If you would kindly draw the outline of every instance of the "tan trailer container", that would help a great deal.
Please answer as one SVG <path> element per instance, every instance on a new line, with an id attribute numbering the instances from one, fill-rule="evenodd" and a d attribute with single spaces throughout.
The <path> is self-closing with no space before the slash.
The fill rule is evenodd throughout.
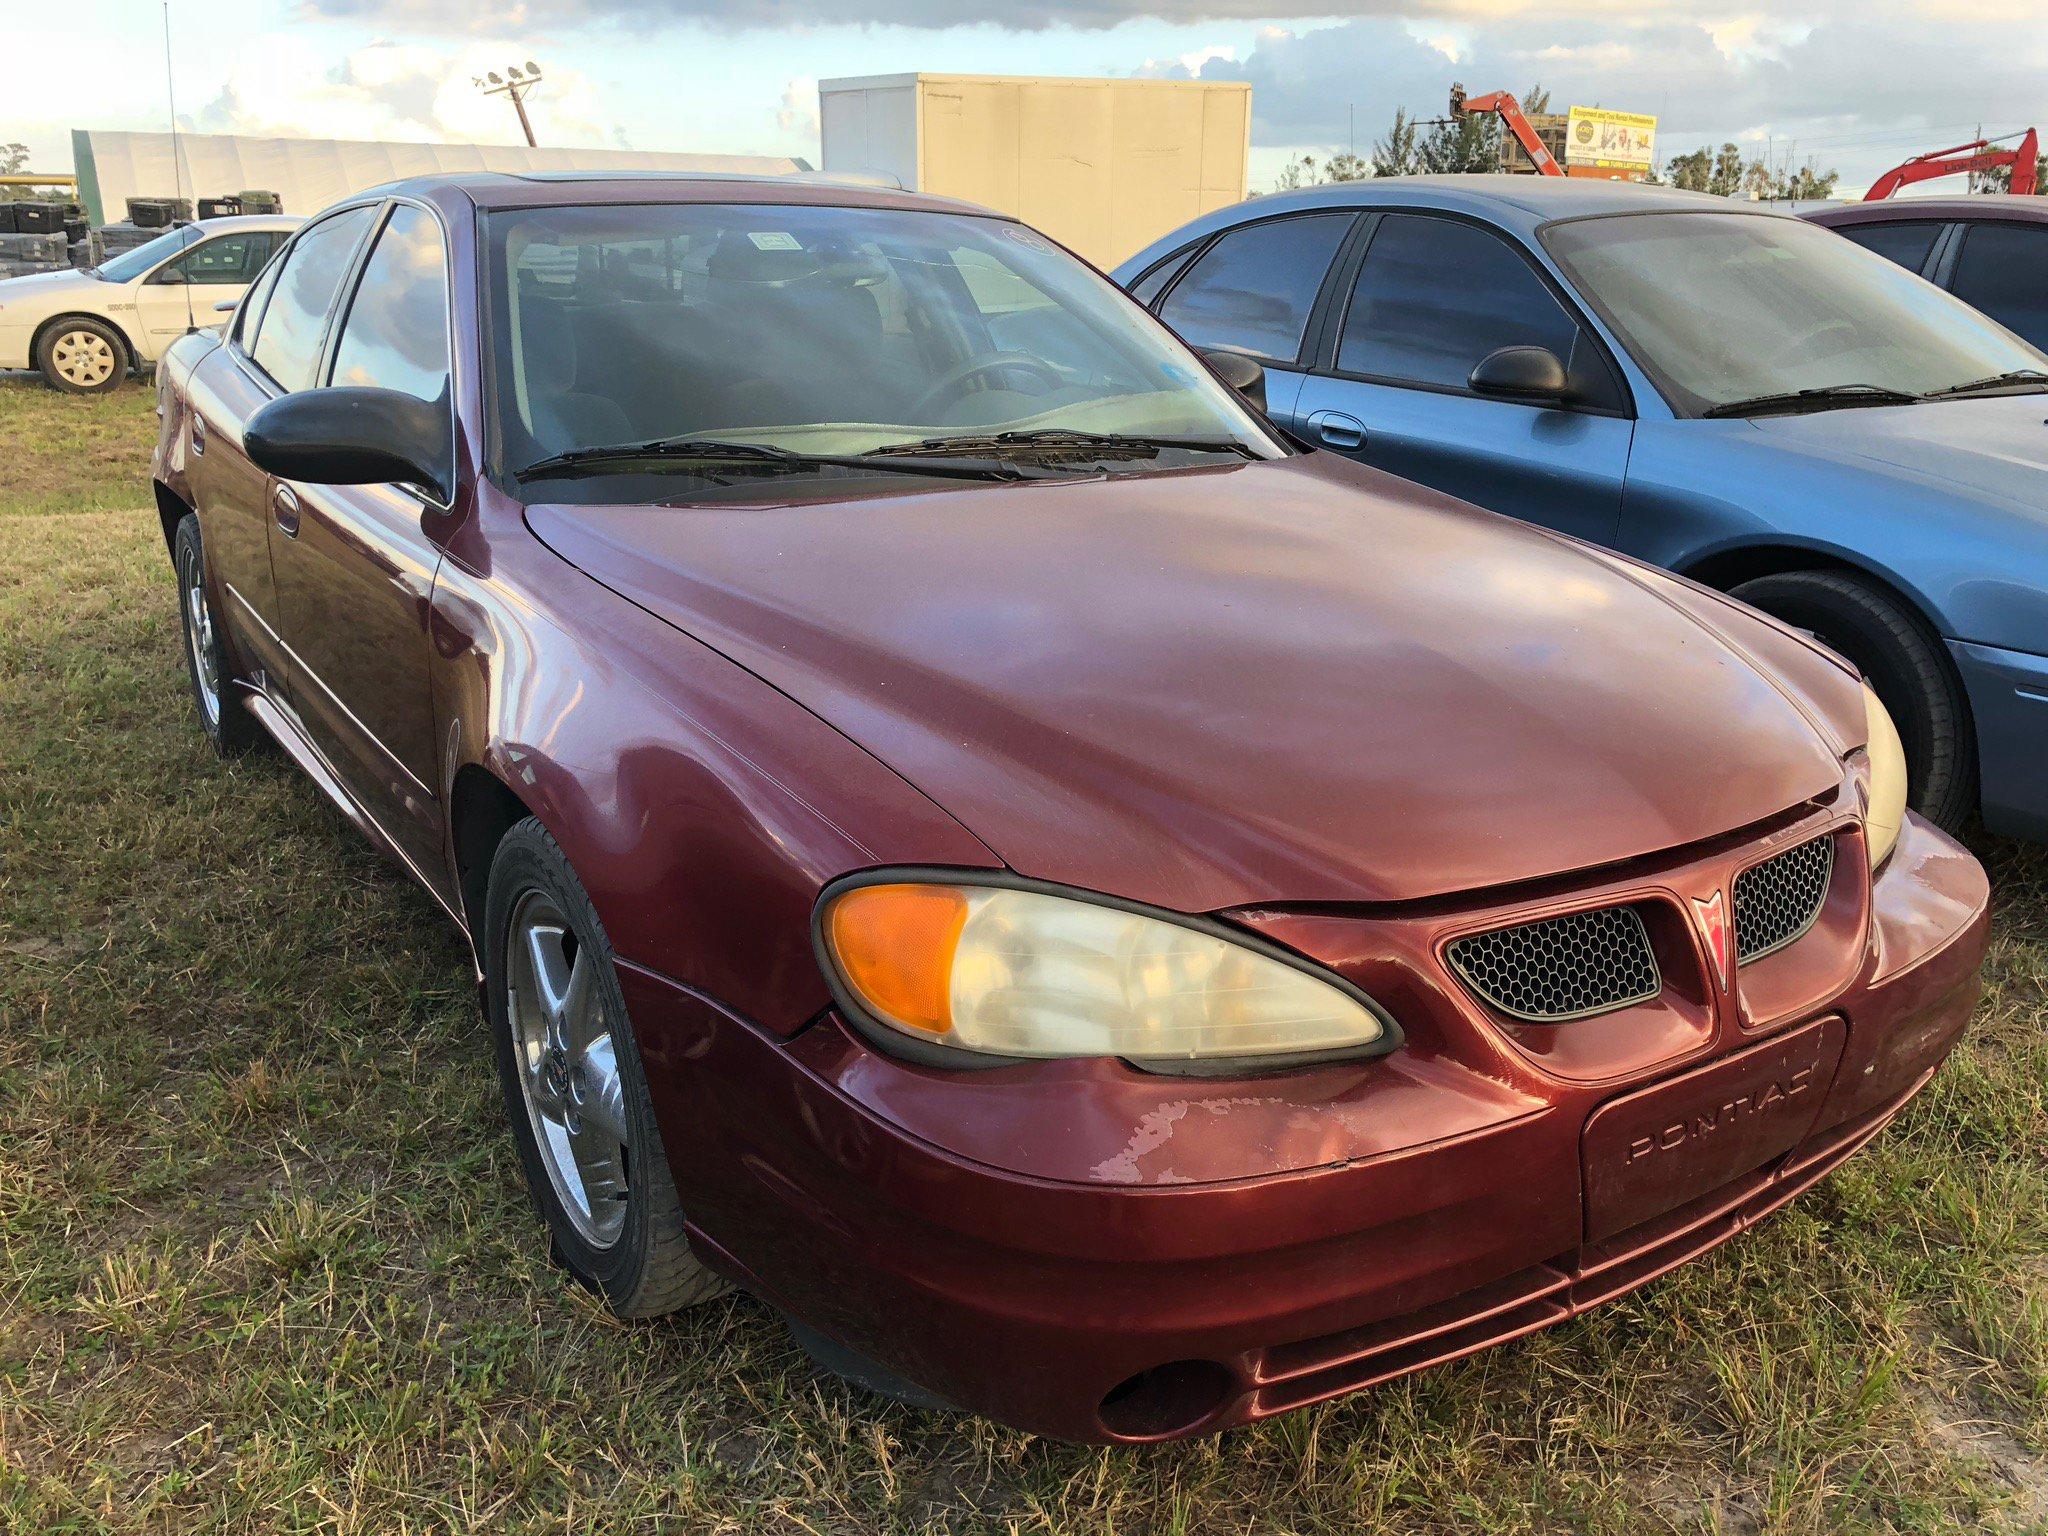
<path id="1" fill-rule="evenodd" d="M 825 80 L 819 84 L 823 170 L 887 176 L 907 188 L 960 198 L 1014 214 L 1106 269 L 1203 212 L 1242 201 L 1246 193 L 1251 87 L 1246 83 L 1128 79 L 907 74 Z"/>

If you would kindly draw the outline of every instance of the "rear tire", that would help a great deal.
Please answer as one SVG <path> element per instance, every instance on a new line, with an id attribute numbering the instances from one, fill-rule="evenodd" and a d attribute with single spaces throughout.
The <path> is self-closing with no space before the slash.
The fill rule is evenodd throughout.
<path id="1" fill-rule="evenodd" d="M 46 382 L 57 391 L 75 394 L 103 394 L 121 387 L 133 363 L 125 340 L 113 326 L 92 316 L 67 316 L 49 325 L 37 339 L 34 361 Z"/>
<path id="2" fill-rule="evenodd" d="M 1761 577 L 1734 587 L 1730 594 L 1814 636 L 1856 666 L 1891 714 L 1899 730 L 1908 763 L 1910 807 L 1948 831 L 1956 831 L 1976 807 L 1977 785 L 1974 729 L 1962 691 L 1937 638 L 1898 600 L 1868 580 L 1836 571 L 1797 571 Z"/>
<path id="3" fill-rule="evenodd" d="M 173 548 L 186 666 L 196 715 L 211 745 L 221 757 L 234 757 L 267 739 L 266 734 L 244 706 L 241 693 L 229 671 L 223 633 L 213 606 L 199 521 L 195 513 L 186 513 L 175 530 Z"/>
<path id="4" fill-rule="evenodd" d="M 715 1297 L 730 1287 L 693 1255 L 618 981 L 612 951 L 593 906 L 563 853 L 536 819 L 527 818 L 507 831 L 491 862 L 481 949 L 485 961 L 487 1010 L 495 1044 L 507 1114 L 534 1206 L 550 1231 L 553 1257 L 624 1318 L 651 1318 Z"/>

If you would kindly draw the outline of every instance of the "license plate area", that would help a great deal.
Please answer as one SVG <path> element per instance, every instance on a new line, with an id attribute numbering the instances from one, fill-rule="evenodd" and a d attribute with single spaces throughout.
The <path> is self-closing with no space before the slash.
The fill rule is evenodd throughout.
<path id="1" fill-rule="evenodd" d="M 1719 1188 L 1793 1149 L 1809 1134 L 1839 1063 L 1846 1035 L 1842 1020 L 1828 1017 L 1604 1104 L 1589 1118 L 1582 1137 L 1586 1241 L 1595 1243 Z"/>

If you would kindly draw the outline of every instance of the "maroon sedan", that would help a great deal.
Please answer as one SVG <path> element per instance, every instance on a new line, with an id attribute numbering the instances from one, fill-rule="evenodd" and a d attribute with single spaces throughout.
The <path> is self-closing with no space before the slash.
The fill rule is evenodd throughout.
<path id="1" fill-rule="evenodd" d="M 1080 1441 L 1163 1439 L 1281 1414 L 1565 1319 L 1737 1234 L 1868 1141 L 1927 1082 L 1970 1016 L 1985 933 L 1986 881 L 1968 853 L 1905 811 L 1898 736 L 1857 677 L 1800 635 L 1689 583 L 1284 441 L 1254 407 L 1255 369 L 1193 354 L 1099 275 L 1017 222 L 950 202 L 818 182 L 473 176 L 413 182 L 356 197 L 305 225 L 220 336 L 186 337 L 163 367 L 155 491 L 178 574 L 198 715 L 223 751 L 272 737 L 364 833 L 414 873 L 471 938 L 518 1151 L 560 1261 L 626 1317 L 656 1315 L 738 1283 L 781 1309 L 828 1364 L 874 1386 Z"/>

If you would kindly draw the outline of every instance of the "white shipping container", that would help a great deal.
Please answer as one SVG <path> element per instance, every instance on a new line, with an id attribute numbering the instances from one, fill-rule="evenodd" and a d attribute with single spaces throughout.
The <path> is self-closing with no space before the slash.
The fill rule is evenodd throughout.
<path id="1" fill-rule="evenodd" d="M 1246 193 L 1251 86 L 1240 82 L 919 74 L 828 79 L 819 83 L 823 170 L 827 172 L 884 174 L 908 189 L 956 197 L 1015 214 L 1105 269 L 1204 212 L 1242 201 Z"/>

